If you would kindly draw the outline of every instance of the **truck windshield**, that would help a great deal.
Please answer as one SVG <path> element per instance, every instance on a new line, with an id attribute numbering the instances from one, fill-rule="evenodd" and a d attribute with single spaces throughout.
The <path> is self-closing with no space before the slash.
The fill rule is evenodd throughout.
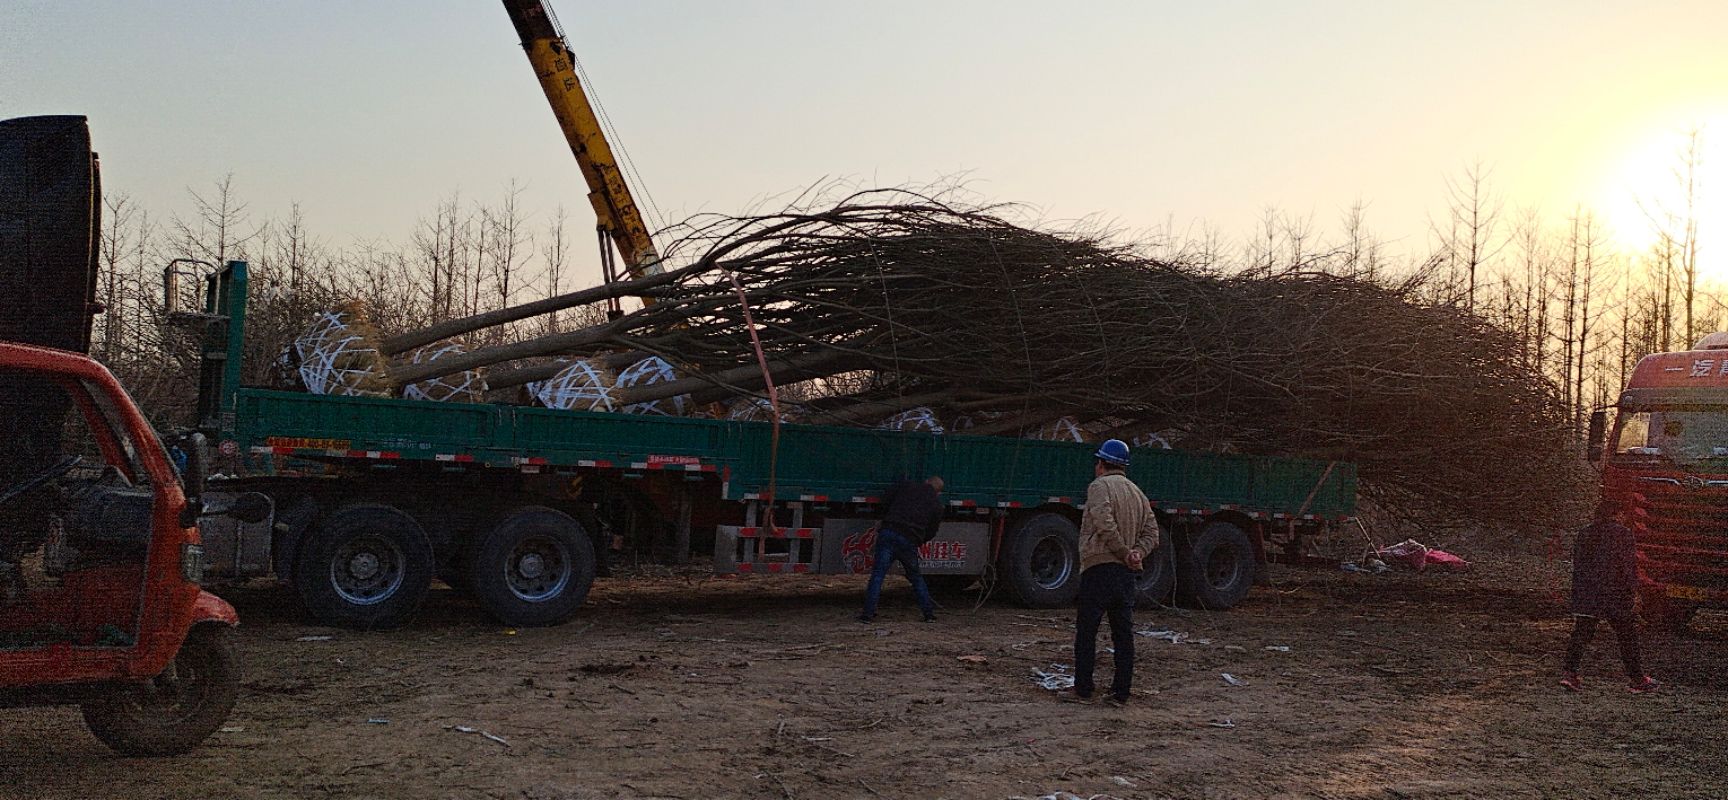
<path id="1" fill-rule="evenodd" d="M 1617 456 L 1632 458 L 1662 457 L 1676 461 L 1693 461 L 1716 458 L 1728 459 L 1728 407 L 1690 407 L 1636 411 L 1622 410 L 1616 426 L 1615 451 Z"/>

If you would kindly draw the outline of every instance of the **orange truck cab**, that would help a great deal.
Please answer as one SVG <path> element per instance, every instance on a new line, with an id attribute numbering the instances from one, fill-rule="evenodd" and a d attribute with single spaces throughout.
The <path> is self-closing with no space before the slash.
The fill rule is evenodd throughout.
<path id="1" fill-rule="evenodd" d="M 1615 419 L 1604 444 L 1598 433 L 1606 426 L 1603 411 L 1592 420 L 1591 457 L 1601 462 L 1603 496 L 1628 500 L 1643 508 L 1647 516 L 1637 538 L 1641 593 L 1645 620 L 1668 629 L 1681 629 L 1699 608 L 1728 608 L 1728 334 L 1710 334 L 1692 350 L 1648 355 L 1639 362 L 1615 406 Z"/>
<path id="2" fill-rule="evenodd" d="M 159 755 L 183 752 L 204 739 L 225 720 L 234 703 L 240 673 L 228 637 L 238 618 L 231 606 L 201 589 L 202 554 L 196 523 L 201 514 L 259 515 L 269 502 L 257 495 L 220 510 L 206 510 L 195 496 L 203 484 L 199 464 L 191 464 L 184 487 L 170 455 L 133 402 L 107 369 L 83 354 L 0 341 L 0 434 L 11 444 L 12 454 L 0 467 L 0 706 L 80 704 L 91 730 L 108 745 L 125 754 Z"/>

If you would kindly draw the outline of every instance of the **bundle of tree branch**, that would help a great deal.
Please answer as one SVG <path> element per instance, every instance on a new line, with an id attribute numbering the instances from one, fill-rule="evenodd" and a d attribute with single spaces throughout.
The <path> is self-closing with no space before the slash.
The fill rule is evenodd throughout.
<path id="1" fill-rule="evenodd" d="M 1010 222 L 1007 207 L 960 207 L 908 191 L 866 191 L 822 207 L 748 217 L 704 216 L 683 224 L 667 249 L 667 262 L 685 265 L 655 278 L 620 283 L 391 337 L 380 348 L 393 355 L 450 335 L 609 296 L 651 297 L 654 304 L 597 326 L 390 368 L 396 387 L 504 361 L 608 352 L 660 356 L 679 367 L 681 379 L 621 390 L 608 403 L 624 406 L 676 396 L 755 398 L 768 378 L 757 365 L 757 341 L 777 383 L 849 377 L 846 392 L 808 397 L 803 409 L 813 421 L 872 425 L 895 413 L 926 407 L 939 419 L 970 418 L 968 433 L 1017 435 L 1063 418 L 1099 436 L 1161 432 L 1185 446 L 1355 461 L 1365 485 L 1411 516 L 1542 526 L 1557 521 L 1557 500 L 1576 496 L 1578 478 L 1561 404 L 1552 385 L 1523 363 L 1513 338 L 1457 307 L 1421 303 L 1415 282 L 1394 285 L 1295 270 L 1232 274 L 1152 258 L 1100 234 L 1053 233 Z M 547 378 L 559 365 L 517 367 L 503 383 Z"/>

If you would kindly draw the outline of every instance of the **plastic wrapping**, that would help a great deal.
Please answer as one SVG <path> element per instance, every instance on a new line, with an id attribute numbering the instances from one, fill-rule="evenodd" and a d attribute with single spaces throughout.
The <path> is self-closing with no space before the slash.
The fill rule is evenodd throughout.
<path id="1" fill-rule="evenodd" d="M 477 369 L 417 382 L 403 387 L 402 396 L 407 399 L 428 400 L 444 402 L 478 402 L 482 400 L 487 389 L 483 371 Z M 408 360 L 415 365 L 467 352 L 460 343 L 448 342 L 423 346 L 412 351 Z"/>
<path id="2" fill-rule="evenodd" d="M 928 407 L 920 406 L 896 414 L 882 421 L 877 427 L 881 429 L 924 432 L 941 434 L 946 431 L 933 410 Z"/>
<path id="3" fill-rule="evenodd" d="M 724 406 L 726 410 L 723 418 L 732 421 L 748 421 L 767 422 L 773 420 L 773 411 L 770 401 L 765 398 L 755 397 L 734 398 Z M 806 416 L 806 410 L 800 404 L 781 402 L 780 409 L 782 422 L 798 422 Z"/>
<path id="4" fill-rule="evenodd" d="M 611 389 L 617 384 L 617 376 L 599 362 L 581 358 L 571 362 L 548 380 L 528 384 L 528 388 L 538 402 L 549 408 L 565 410 L 598 411 L 616 411 Z"/>
<path id="5" fill-rule="evenodd" d="M 1049 422 L 1030 432 L 1026 438 L 1048 441 L 1083 442 L 1087 439 L 1078 422 L 1075 418 L 1065 416 L 1053 421 Z"/>
<path id="6" fill-rule="evenodd" d="M 294 346 L 298 359 L 298 374 L 303 385 L 312 394 L 384 397 L 390 394 L 387 365 L 376 344 L 379 338 L 362 304 L 354 300 L 339 306 L 337 310 L 321 312 L 310 328 L 295 341 Z"/>
<path id="7" fill-rule="evenodd" d="M 1133 447 L 1138 448 L 1162 449 L 1167 450 L 1172 449 L 1167 439 L 1161 435 L 1156 433 L 1146 433 L 1134 437 L 1130 443 Z"/>
<path id="8" fill-rule="evenodd" d="M 618 375 L 614 388 L 619 390 L 671 382 L 680 377 L 672 365 L 660 357 L 649 357 L 633 364 Z M 620 409 L 623 413 L 668 416 L 686 416 L 690 405 L 688 395 L 680 395 L 671 398 L 627 405 Z"/>

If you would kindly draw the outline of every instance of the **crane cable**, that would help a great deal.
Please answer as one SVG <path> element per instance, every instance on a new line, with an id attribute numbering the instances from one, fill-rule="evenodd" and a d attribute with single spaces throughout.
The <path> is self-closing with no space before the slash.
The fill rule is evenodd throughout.
<path id="1" fill-rule="evenodd" d="M 587 87 L 587 93 L 610 144 L 620 155 L 620 166 L 627 179 L 640 189 L 643 196 L 648 202 L 648 209 L 654 217 L 657 228 L 662 231 L 668 227 L 665 216 L 660 210 L 645 181 L 641 176 L 611 121 L 598 93 L 597 86 L 587 73 L 580 58 L 569 44 L 569 39 L 550 4 L 541 4 L 555 32 L 563 43 L 582 84 Z M 654 231 L 649 231 L 651 239 Z"/>

